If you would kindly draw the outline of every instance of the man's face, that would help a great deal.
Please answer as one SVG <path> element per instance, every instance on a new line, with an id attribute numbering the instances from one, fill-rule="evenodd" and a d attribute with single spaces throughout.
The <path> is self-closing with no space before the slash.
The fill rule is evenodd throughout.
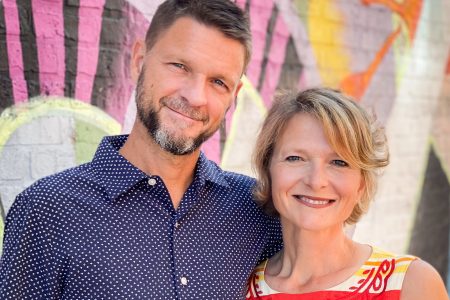
<path id="1" fill-rule="evenodd" d="M 182 155 L 192 153 L 217 130 L 227 110 L 236 96 L 242 84 L 240 80 L 244 66 L 244 46 L 237 41 L 229 38 L 216 29 L 197 22 L 189 18 L 184 17 L 179 19 L 165 31 L 161 33 L 153 47 L 147 52 L 142 52 L 142 70 L 139 75 L 136 91 L 136 97 L 138 117 L 153 139 L 165 150 L 176 155 Z"/>

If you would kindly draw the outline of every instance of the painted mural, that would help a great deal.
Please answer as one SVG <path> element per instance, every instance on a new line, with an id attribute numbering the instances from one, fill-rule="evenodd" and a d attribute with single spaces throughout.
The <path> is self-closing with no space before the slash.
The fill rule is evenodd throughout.
<path id="1" fill-rule="evenodd" d="M 408 251 L 426 258 L 447 278 L 449 252 L 450 172 L 450 31 L 450 3 L 442 0 L 235 0 L 238 4 L 249 13 L 253 38 L 253 56 L 246 74 L 242 91 L 220 130 L 203 147 L 206 155 L 228 169 L 251 174 L 250 158 L 255 136 L 267 109 L 278 91 L 325 85 L 343 90 L 376 114 L 387 130 L 391 151 L 391 165 L 384 174 L 376 200 L 369 214 L 356 226 L 354 238 L 398 252 Z M 19 192 L 39 178 L 90 160 L 102 136 L 129 132 L 135 116 L 134 89 L 129 70 L 130 50 L 134 41 L 143 37 L 154 12 L 161 1 L 125 0 L 2 0 L 0 7 L 0 234 L 5 215 Z M 432 221 L 437 218 L 443 221 L 438 226 Z M 441 241 L 429 240 L 430 235 Z M 429 244 L 436 244 L 431 252 Z"/>

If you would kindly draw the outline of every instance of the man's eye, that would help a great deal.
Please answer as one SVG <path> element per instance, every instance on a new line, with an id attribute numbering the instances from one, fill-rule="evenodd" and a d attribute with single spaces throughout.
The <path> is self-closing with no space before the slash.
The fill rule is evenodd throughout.
<path id="1" fill-rule="evenodd" d="M 340 167 L 348 167 L 349 165 L 348 163 L 342 160 L 336 159 L 337 160 L 332 160 L 332 164 L 337 166 Z"/>
<path id="2" fill-rule="evenodd" d="M 213 82 L 218 85 L 223 87 L 227 87 L 225 83 L 221 80 L 217 79 L 214 79 Z"/>
<path id="3" fill-rule="evenodd" d="M 186 66 L 180 63 L 171 63 L 172 65 L 176 67 L 181 69 L 186 70 Z"/>

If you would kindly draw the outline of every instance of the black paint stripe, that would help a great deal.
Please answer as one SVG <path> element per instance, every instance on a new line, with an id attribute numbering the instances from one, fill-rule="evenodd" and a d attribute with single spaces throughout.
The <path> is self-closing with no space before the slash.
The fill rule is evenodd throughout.
<path id="1" fill-rule="evenodd" d="M 443 166 L 445 165 L 439 159 L 435 147 L 430 147 L 429 155 L 419 203 L 417 207 L 414 225 L 411 235 L 409 248 L 408 252 L 419 257 L 434 266 L 444 280 L 447 279 L 449 272 L 448 268 L 449 264 L 449 244 L 450 222 L 449 216 L 450 204 L 450 184 L 447 178 Z"/>
<path id="2" fill-rule="evenodd" d="M 277 87 L 277 90 L 294 90 L 298 89 L 298 85 L 300 77 L 304 67 L 299 58 L 295 46 L 292 36 L 290 36 L 286 48 L 285 53 L 285 57 Z"/>
<path id="3" fill-rule="evenodd" d="M 261 71 L 258 83 L 257 90 L 260 91 L 264 82 L 266 74 L 266 70 L 268 62 L 268 58 L 270 53 L 271 48 L 271 44 L 274 32 L 273 33 L 275 26 L 279 13 L 278 8 L 275 3 L 272 12 L 271 17 L 268 23 L 266 39 L 265 44 L 264 54 L 261 69 Z"/>
<path id="4" fill-rule="evenodd" d="M 102 19 L 102 26 L 100 40 L 99 55 L 96 73 L 92 91 L 91 104 L 103 109 L 106 109 L 106 102 L 111 100 L 107 99 L 107 92 L 111 85 L 113 85 L 115 81 L 115 72 L 114 67 L 121 52 L 120 50 L 122 46 L 121 41 L 123 40 L 121 35 L 125 26 L 123 13 L 124 6 L 128 4 L 121 0 L 107 0 L 105 3 Z"/>
<path id="5" fill-rule="evenodd" d="M 40 90 L 39 67 L 37 49 L 35 28 L 34 25 L 34 19 L 32 9 L 31 0 L 22 0 L 17 2 L 21 34 L 20 38 L 22 46 L 22 50 L 24 69 L 24 75 L 27 85 L 29 99 L 40 94 Z"/>
<path id="6" fill-rule="evenodd" d="M 64 5 L 63 9 L 64 23 L 64 33 L 65 55 L 65 79 L 64 96 L 70 98 L 74 98 L 75 94 L 75 88 L 77 69 L 78 47 L 78 33 L 79 17 L 78 17 L 80 1 L 78 0 L 71 0 Z"/>
<path id="7" fill-rule="evenodd" d="M 6 108 L 14 104 L 14 97 L 12 88 L 12 84 L 9 69 L 9 65 L 7 48 L 6 39 L 6 27 L 4 13 L 4 7 L 0 1 L 0 113 Z"/>

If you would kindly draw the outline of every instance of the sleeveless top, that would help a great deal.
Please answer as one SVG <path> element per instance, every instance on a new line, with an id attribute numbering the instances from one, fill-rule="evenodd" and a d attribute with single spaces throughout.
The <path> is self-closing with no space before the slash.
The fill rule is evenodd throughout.
<path id="1" fill-rule="evenodd" d="M 270 288 L 264 278 L 265 270 L 268 260 L 261 263 L 254 271 L 249 280 L 246 299 L 275 300 L 281 299 L 310 300 L 364 299 L 391 300 L 400 299 L 400 294 L 407 269 L 417 257 L 406 255 L 400 256 L 389 253 L 372 246 L 372 253 L 368 260 L 352 276 L 336 286 L 325 290 L 298 294 L 281 293 Z"/>

